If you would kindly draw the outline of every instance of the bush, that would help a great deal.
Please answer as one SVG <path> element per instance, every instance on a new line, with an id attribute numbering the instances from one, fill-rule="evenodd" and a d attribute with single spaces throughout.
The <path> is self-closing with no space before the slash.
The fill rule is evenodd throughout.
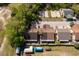
<path id="1" fill-rule="evenodd" d="M 79 49 L 79 44 L 77 43 L 73 45 L 75 46 L 74 47 L 77 49 Z"/>

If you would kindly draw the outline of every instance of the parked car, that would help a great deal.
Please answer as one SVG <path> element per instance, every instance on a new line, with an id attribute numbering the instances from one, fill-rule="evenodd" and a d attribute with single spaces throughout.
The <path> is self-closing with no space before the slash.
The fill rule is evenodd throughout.
<path id="1" fill-rule="evenodd" d="M 63 9 L 64 17 L 65 19 L 66 17 L 67 21 L 76 21 L 76 18 L 74 14 L 74 11 L 70 9 Z"/>

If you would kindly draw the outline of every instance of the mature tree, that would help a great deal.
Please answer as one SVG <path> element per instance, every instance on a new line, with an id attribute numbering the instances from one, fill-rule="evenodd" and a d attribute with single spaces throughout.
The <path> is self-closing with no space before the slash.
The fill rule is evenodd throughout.
<path id="1" fill-rule="evenodd" d="M 8 6 L 9 3 L 0 3 L 0 6 Z"/>
<path id="2" fill-rule="evenodd" d="M 79 13 L 79 4 L 74 4 L 72 5 L 72 9 L 73 9 L 75 13 Z"/>
<path id="3" fill-rule="evenodd" d="M 62 3 L 55 3 L 51 4 L 51 6 L 53 10 L 57 10 L 61 8 L 69 8 L 73 5 L 72 4 Z"/>
<path id="4" fill-rule="evenodd" d="M 39 17 L 38 16 L 37 10 L 39 10 L 39 7 L 34 8 L 36 7 L 33 6 L 38 6 L 38 4 L 35 5 L 35 4 L 30 5 L 32 4 L 17 4 L 16 6 L 14 5 L 9 5 L 9 6 L 12 11 L 12 18 L 7 22 L 6 29 L 5 31 L 7 35 L 9 40 L 10 40 L 11 45 L 15 47 L 19 47 L 22 46 L 25 40 L 24 37 L 24 32 L 26 31 L 26 27 L 27 29 L 31 23 L 31 22 L 36 21 L 37 21 Z"/>
<path id="5" fill-rule="evenodd" d="M 25 28 L 24 25 L 24 20 L 20 21 L 22 20 L 18 20 L 15 18 L 11 18 L 8 22 L 6 26 L 6 33 L 8 37 L 8 39 L 9 39 L 12 46 L 16 47 L 20 46 L 24 43 L 24 39 L 23 34 Z"/>

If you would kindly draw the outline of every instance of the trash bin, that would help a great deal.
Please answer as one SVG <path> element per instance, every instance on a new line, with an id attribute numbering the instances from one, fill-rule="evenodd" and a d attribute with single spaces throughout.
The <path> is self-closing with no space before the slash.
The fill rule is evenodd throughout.
<path id="1" fill-rule="evenodd" d="M 43 52 L 44 49 L 41 47 L 35 47 L 34 50 L 36 52 Z"/>
<path id="2" fill-rule="evenodd" d="M 16 50 L 16 55 L 19 56 L 20 56 L 20 47 L 17 47 Z"/>

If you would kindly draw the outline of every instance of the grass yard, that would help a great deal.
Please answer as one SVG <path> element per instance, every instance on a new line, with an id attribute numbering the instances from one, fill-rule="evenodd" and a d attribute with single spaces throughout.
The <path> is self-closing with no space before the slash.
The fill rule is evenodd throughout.
<path id="1" fill-rule="evenodd" d="M 5 41 L 3 49 L 4 50 L 0 51 L 0 56 L 12 56 L 17 55 L 15 53 L 15 49 L 11 47 L 9 42 L 8 41 L 7 39 L 6 42 Z"/>
<path id="2" fill-rule="evenodd" d="M 45 18 L 41 18 L 43 22 L 44 21 L 63 21 L 63 18 L 51 18 L 47 17 Z"/>
<path id="3" fill-rule="evenodd" d="M 34 52 L 36 53 L 32 55 L 35 56 L 79 56 L 79 50 L 76 49 L 72 46 L 51 46 L 49 47 L 53 50 L 51 51 L 45 51 L 42 53 L 43 52 L 38 53 L 40 52 Z M 44 46 L 46 48 L 49 46 Z"/>
<path id="4" fill-rule="evenodd" d="M 52 50 L 53 51 L 48 51 L 40 52 L 36 52 L 33 54 L 31 55 L 34 56 L 79 56 L 79 50 L 76 49 L 72 46 L 43 46 L 41 47 L 47 48 L 51 48 Z M 15 49 L 11 47 L 8 41 L 7 39 L 5 45 L 3 49 L 0 53 L 1 56 L 15 56 L 16 54 L 15 53 Z"/>

